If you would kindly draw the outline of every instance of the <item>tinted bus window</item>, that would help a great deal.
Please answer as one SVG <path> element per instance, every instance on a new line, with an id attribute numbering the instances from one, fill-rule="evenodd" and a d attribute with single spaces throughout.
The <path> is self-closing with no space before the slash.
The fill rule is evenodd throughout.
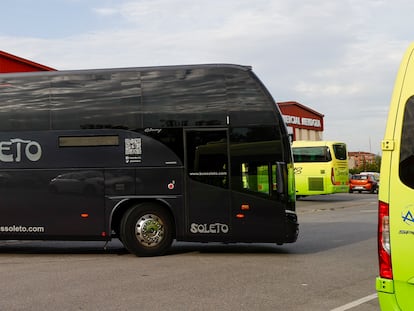
<path id="1" fill-rule="evenodd" d="M 184 69 L 173 71 L 154 70 L 142 73 L 143 97 L 143 102 L 142 111 L 144 123 L 144 127 L 154 127 L 158 128 L 171 127 L 226 125 L 226 119 L 225 115 L 226 109 L 226 102 L 224 78 L 217 70 L 213 71 L 209 69 L 196 68 L 194 69 Z"/>
<path id="2" fill-rule="evenodd" d="M 228 103 L 228 109 L 231 121 L 234 126 L 239 126 L 248 124 L 255 125 L 262 125 L 264 124 L 275 125 L 275 114 L 272 108 L 276 109 L 276 105 L 270 95 L 264 93 L 262 88 L 259 87 L 259 82 L 252 79 L 248 76 L 248 72 L 232 71 L 228 70 L 226 73 L 226 84 Z"/>
<path id="3" fill-rule="evenodd" d="M 276 162 L 283 159 L 282 153 L 283 149 L 280 133 L 276 127 L 267 127 L 232 128 L 230 138 L 231 143 L 230 147 L 232 167 L 232 188 L 236 190 L 249 192 L 253 194 L 261 195 L 272 196 L 277 189 L 276 178 Z"/>
<path id="4" fill-rule="evenodd" d="M 403 123 L 402 130 L 401 143 L 400 158 L 399 173 L 401 181 L 410 188 L 414 188 L 414 133 L 412 130 L 414 127 L 414 97 L 411 97 L 408 101 L 405 107 Z"/>
<path id="5" fill-rule="evenodd" d="M 51 95 L 53 108 L 52 113 L 52 129 L 101 129 L 105 128 L 128 129 L 136 129 L 139 125 L 138 111 L 140 103 L 140 84 L 139 77 L 136 72 L 120 72 L 118 73 L 76 74 L 61 76 L 54 76 L 52 80 L 52 88 Z"/>
<path id="6" fill-rule="evenodd" d="M 191 131 L 186 132 L 187 165 L 188 169 L 188 173 L 191 179 L 204 183 L 224 188 L 228 188 L 228 178 L 227 174 L 228 168 L 227 143 L 227 131 L 223 130 L 201 131 Z"/>
<path id="7" fill-rule="evenodd" d="M 342 144 L 333 144 L 333 149 L 335 158 L 339 160 L 346 160 L 347 158 L 347 154 L 346 145 Z"/>
<path id="8" fill-rule="evenodd" d="M 324 146 L 320 146 L 322 147 L 305 147 L 301 148 L 297 147 L 292 149 L 295 163 L 296 162 L 328 162 L 332 160 L 332 158 L 328 147 Z"/>
<path id="9" fill-rule="evenodd" d="M 0 131 L 21 130 L 46 130 L 50 128 L 50 101 L 50 86 L 49 79 L 42 77 L 28 77 L 23 80 L 21 79 L 0 79 L 0 86 L 1 98 L 0 115 L 1 119 L 0 126 Z"/>

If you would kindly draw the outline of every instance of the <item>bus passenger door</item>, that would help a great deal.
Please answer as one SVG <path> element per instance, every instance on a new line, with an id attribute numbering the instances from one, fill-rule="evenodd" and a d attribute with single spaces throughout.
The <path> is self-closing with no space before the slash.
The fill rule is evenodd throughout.
<path id="1" fill-rule="evenodd" d="M 184 130 L 185 140 L 186 190 L 186 206 L 187 226 L 186 231 L 190 240 L 197 241 L 227 241 L 230 232 L 229 215 L 230 203 L 229 192 L 228 137 L 227 130 L 223 129 L 200 129 L 198 130 Z"/>
<path id="2" fill-rule="evenodd" d="M 266 242 L 277 243 L 285 240 L 286 226 L 286 210 L 288 206 L 288 177 L 286 161 L 289 157 L 288 153 L 284 152 L 283 139 L 280 128 L 276 126 L 249 126 L 231 128 L 230 139 L 231 185 L 231 200 L 232 204 L 231 219 L 233 240 L 248 242 Z"/>
<path id="3" fill-rule="evenodd" d="M 283 183 L 283 178 L 280 174 L 284 164 L 280 165 L 274 162 L 269 162 L 260 158 L 239 160 L 234 158 L 232 161 L 232 191 L 232 212 L 232 230 L 234 241 L 257 242 L 265 242 L 278 243 L 284 241 L 286 228 L 285 223 L 286 216 L 285 212 L 286 196 Z"/>

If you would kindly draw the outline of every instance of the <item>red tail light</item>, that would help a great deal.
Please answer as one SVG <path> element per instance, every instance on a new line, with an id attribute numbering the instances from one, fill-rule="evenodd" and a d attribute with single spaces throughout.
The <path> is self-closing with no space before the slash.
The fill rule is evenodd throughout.
<path id="1" fill-rule="evenodd" d="M 331 168 L 331 181 L 333 185 L 341 185 L 341 181 L 336 181 L 335 178 L 334 168 Z"/>
<path id="2" fill-rule="evenodd" d="M 379 269 L 380 277 L 389 279 L 393 278 L 392 270 L 391 255 L 390 238 L 389 215 L 389 204 L 379 201 L 378 226 L 378 247 L 379 265 Z"/>

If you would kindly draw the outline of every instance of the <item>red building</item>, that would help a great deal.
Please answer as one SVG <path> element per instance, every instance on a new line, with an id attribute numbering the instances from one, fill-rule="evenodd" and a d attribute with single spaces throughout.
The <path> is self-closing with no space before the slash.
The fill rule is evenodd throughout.
<path id="1" fill-rule="evenodd" d="M 283 102 L 277 103 L 285 121 L 287 125 L 289 133 L 293 135 L 293 140 L 303 140 L 318 141 L 323 139 L 324 121 L 324 115 L 316 111 L 297 102 L 293 101 Z"/>
<path id="2" fill-rule="evenodd" d="M 0 51 L 0 73 L 22 72 L 43 71 L 55 71 L 56 69 L 51 68 L 20 57 L 7 53 L 3 51 Z"/>

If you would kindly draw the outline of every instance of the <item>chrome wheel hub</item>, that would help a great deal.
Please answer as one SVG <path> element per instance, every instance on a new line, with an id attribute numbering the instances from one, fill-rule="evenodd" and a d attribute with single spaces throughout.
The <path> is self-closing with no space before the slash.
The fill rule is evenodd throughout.
<path id="1" fill-rule="evenodd" d="M 164 236 L 164 225 L 162 221 L 158 216 L 151 214 L 144 214 L 138 221 L 136 225 L 135 232 L 137 238 L 141 244 L 147 247 L 154 247 L 158 245 L 163 240 Z"/>

